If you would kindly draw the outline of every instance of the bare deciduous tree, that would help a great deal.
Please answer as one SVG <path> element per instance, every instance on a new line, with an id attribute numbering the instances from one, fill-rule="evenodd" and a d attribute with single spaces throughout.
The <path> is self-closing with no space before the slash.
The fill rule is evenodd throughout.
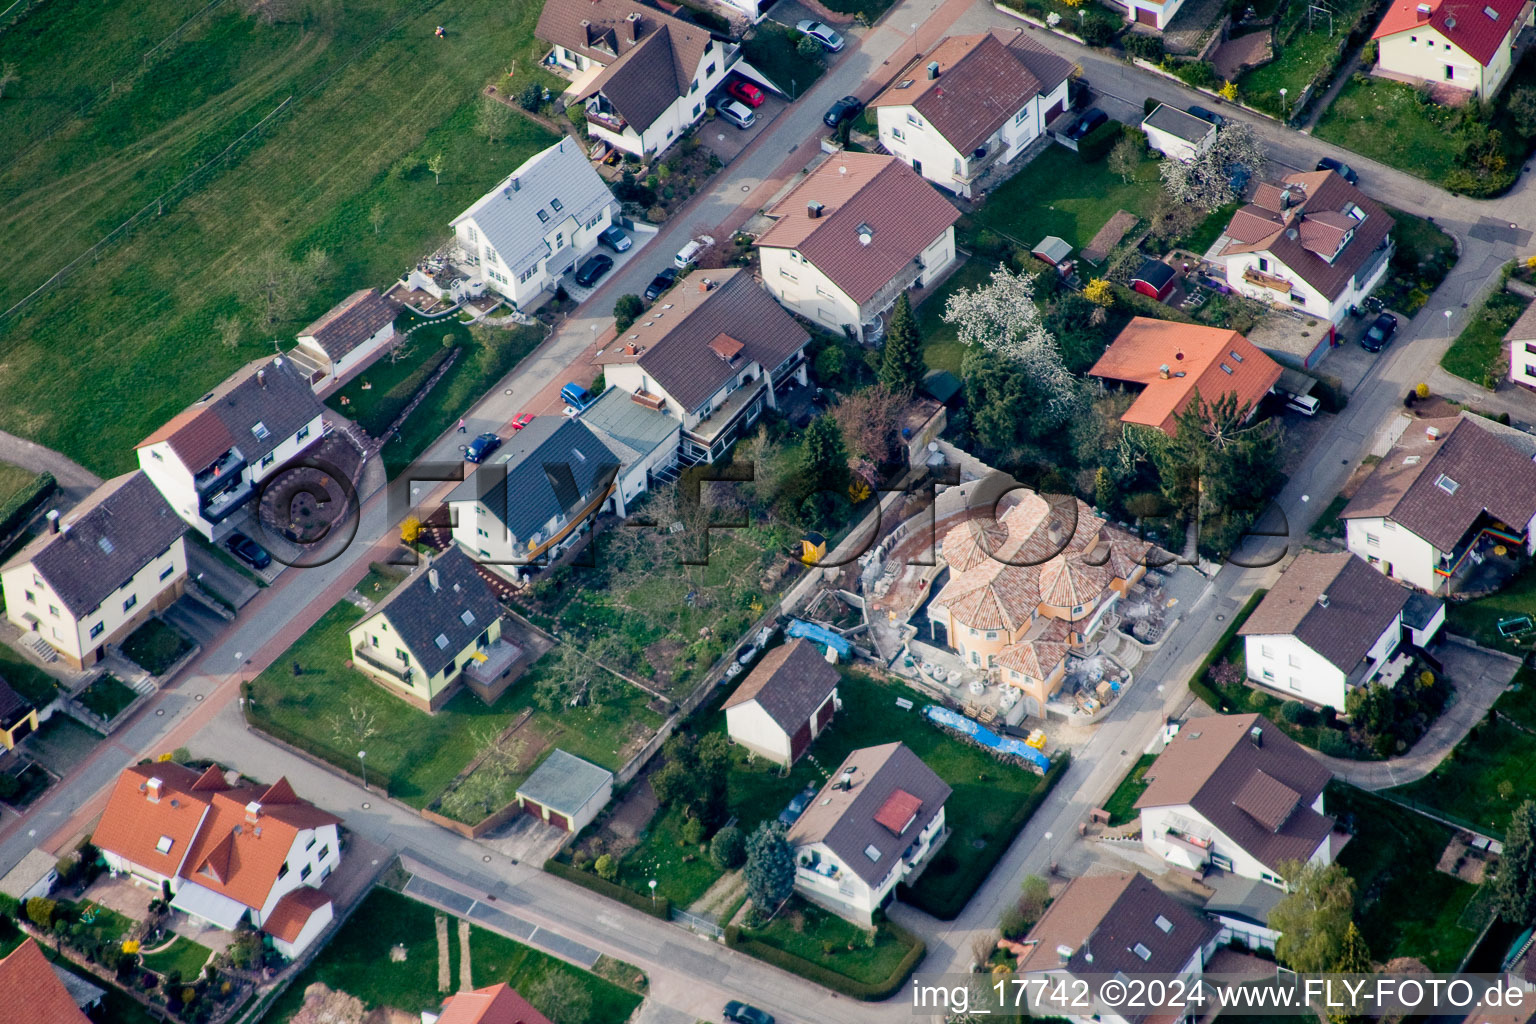
<path id="1" fill-rule="evenodd" d="M 434 175 L 435 184 L 440 185 L 440 178 L 445 166 L 445 158 L 443 153 L 439 152 L 429 157 L 426 162 L 427 169 Z"/>
<path id="2" fill-rule="evenodd" d="M 328 716 L 327 722 L 331 729 L 333 737 L 338 743 L 360 746 L 373 736 L 378 734 L 380 730 L 375 713 L 368 709 L 359 705 L 349 705 L 344 713 L 336 712 Z"/>
<path id="3" fill-rule="evenodd" d="M 957 291 L 949 297 L 943 320 L 958 327 L 959 341 L 1006 356 L 1018 361 L 1039 392 L 1047 397 L 1041 413 L 1050 418 L 1063 418 L 1077 399 L 1077 381 L 1065 367 L 1056 338 L 1046 329 L 1041 312 L 1035 301 L 1032 278 L 1000 266 L 993 273 L 989 284 Z"/>
<path id="4" fill-rule="evenodd" d="M 852 458 L 869 460 L 877 465 L 887 462 L 894 453 L 898 414 L 905 405 L 908 395 L 893 393 L 882 384 L 864 388 L 841 399 L 832 411 Z"/>
<path id="5" fill-rule="evenodd" d="M 382 204 L 376 204 L 370 209 L 369 220 L 375 235 L 379 234 L 382 226 L 386 218 L 385 210 Z"/>
<path id="6" fill-rule="evenodd" d="M 481 98 L 477 112 L 476 123 L 476 131 L 486 137 L 487 141 L 493 145 L 506 135 L 512 115 L 511 110 L 499 100 L 487 95 Z"/>
<path id="7" fill-rule="evenodd" d="M 1237 183 L 1258 174 L 1266 162 L 1262 146 L 1250 125 L 1236 121 L 1217 130 L 1216 138 L 1208 149 L 1189 162 L 1172 159 L 1164 160 L 1159 167 L 1165 189 L 1173 199 L 1209 211 L 1234 201 L 1239 197 Z"/>

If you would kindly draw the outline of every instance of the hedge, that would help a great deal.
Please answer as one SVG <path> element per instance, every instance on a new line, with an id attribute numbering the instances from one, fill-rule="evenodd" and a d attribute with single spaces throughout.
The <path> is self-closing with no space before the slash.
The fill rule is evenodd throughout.
<path id="1" fill-rule="evenodd" d="M 592 891 L 663 920 L 671 920 L 671 903 L 668 897 L 646 897 L 620 885 L 605 880 L 590 872 L 584 871 L 551 857 L 543 866 L 545 871 L 584 887 Z"/>
<path id="2" fill-rule="evenodd" d="M 7 538 L 17 531 L 21 526 L 53 493 L 57 485 L 55 478 L 51 473 L 43 472 L 36 476 L 30 484 L 15 494 L 0 507 L 0 539 Z"/>
<path id="3" fill-rule="evenodd" d="M 975 884 L 969 891 L 953 893 L 949 898 L 928 896 L 923 889 L 904 886 L 897 896 L 905 903 L 942 920 L 952 920 L 957 917 L 984 882 L 1018 834 L 1052 790 L 1070 765 L 1070 753 L 1063 751 L 1053 762 L 1037 788 L 1023 801 L 1005 826 L 1006 840 L 992 842 L 979 854 L 974 864 Z"/>
<path id="4" fill-rule="evenodd" d="M 897 940 L 912 943 L 911 948 L 886 979 L 873 983 L 857 981 L 817 963 L 758 940 L 742 936 L 740 926 L 730 925 L 724 929 L 724 941 L 727 946 L 842 994 L 865 1001 L 879 1001 L 887 998 L 900 988 L 926 953 L 925 942 L 893 922 L 887 920 L 881 927 L 888 929 Z"/>
<path id="5" fill-rule="evenodd" d="M 1236 635 L 1237 631 L 1268 592 L 1268 588 L 1261 588 L 1255 591 L 1233 619 L 1218 641 L 1202 660 L 1189 681 L 1189 689 L 1214 710 L 1220 711 L 1225 703 L 1224 699 L 1205 682 L 1205 676 L 1215 662 L 1224 652 L 1231 641 Z"/>

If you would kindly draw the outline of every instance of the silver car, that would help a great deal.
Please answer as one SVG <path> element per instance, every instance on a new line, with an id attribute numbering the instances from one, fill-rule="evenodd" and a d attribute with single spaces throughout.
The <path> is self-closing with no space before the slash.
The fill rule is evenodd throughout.
<path id="1" fill-rule="evenodd" d="M 815 39 L 828 51 L 837 52 L 843 48 L 844 40 L 841 35 L 825 24 L 808 19 L 797 22 L 796 28 L 800 33 Z"/>
<path id="2" fill-rule="evenodd" d="M 720 116 L 741 129 L 751 128 L 755 122 L 755 114 L 749 107 L 734 99 L 727 99 L 722 102 L 717 109 Z"/>

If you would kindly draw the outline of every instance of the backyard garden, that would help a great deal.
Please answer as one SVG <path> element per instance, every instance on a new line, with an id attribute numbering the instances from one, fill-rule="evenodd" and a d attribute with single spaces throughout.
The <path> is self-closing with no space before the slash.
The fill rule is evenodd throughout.
<path id="1" fill-rule="evenodd" d="M 1491 294 L 1481 306 L 1475 310 L 1451 346 L 1441 359 L 1441 366 L 1447 371 L 1484 388 L 1491 389 L 1508 374 L 1508 362 L 1503 347 L 1504 336 L 1529 305 L 1530 300 L 1507 290 L 1498 290 Z"/>
<path id="2" fill-rule="evenodd" d="M 1484 646 L 1521 656 L 1528 655 L 1536 644 L 1536 567 L 1528 565 L 1494 592 L 1473 600 L 1449 602 L 1446 608 L 1446 627 L 1448 631 L 1467 637 Z"/>
<path id="3" fill-rule="evenodd" d="M 77 699 L 87 710 L 98 716 L 105 722 L 110 722 L 138 698 L 138 694 L 110 673 L 103 673 L 80 694 Z"/>
<path id="4" fill-rule="evenodd" d="M 808 57 L 799 53 L 797 43 L 802 37 L 788 27 L 771 20 L 763 20 L 742 42 L 742 56 L 771 81 L 780 86 L 793 100 L 809 90 L 825 71 L 825 58 L 819 55 Z"/>
<path id="5" fill-rule="evenodd" d="M 1241 74 L 1235 82 L 1242 100 L 1257 109 L 1287 119 L 1299 112 L 1298 106 L 1308 85 L 1314 85 L 1313 100 L 1327 88 L 1341 60 L 1341 48 L 1347 51 L 1352 33 L 1369 32 L 1368 13 L 1378 0 L 1342 0 L 1326 7 L 1303 0 L 1286 0 L 1280 12 L 1275 34 L 1275 60 Z"/>
<path id="6" fill-rule="evenodd" d="M 161 676 L 195 647 L 194 642 L 176 627 L 157 617 L 151 617 L 135 630 L 122 644 L 123 654 L 151 675 Z"/>

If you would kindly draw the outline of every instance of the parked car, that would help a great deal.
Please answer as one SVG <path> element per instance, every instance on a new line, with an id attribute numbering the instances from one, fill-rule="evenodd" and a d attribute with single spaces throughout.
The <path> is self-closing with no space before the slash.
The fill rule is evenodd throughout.
<path id="1" fill-rule="evenodd" d="M 739 1001 L 733 1000 L 727 1003 L 724 1009 L 723 1017 L 727 1024 L 774 1024 L 774 1017 L 766 1012 Z"/>
<path id="2" fill-rule="evenodd" d="M 520 431 L 529 425 L 534 420 L 534 414 L 526 412 L 517 416 L 513 421 L 511 425 L 514 431 Z"/>
<path id="3" fill-rule="evenodd" d="M 580 410 L 591 404 L 593 398 L 585 388 L 574 382 L 569 382 L 561 389 L 561 399 L 568 405 Z"/>
<path id="4" fill-rule="evenodd" d="M 479 435 L 466 446 L 465 455 L 466 461 L 475 464 L 481 463 L 499 448 L 503 442 L 496 434 L 487 432 Z"/>
<path id="5" fill-rule="evenodd" d="M 1354 185 L 1358 183 L 1358 174 L 1348 165 L 1334 158 L 1326 157 L 1319 161 L 1316 167 L 1317 171 L 1331 170 L 1343 177 L 1349 184 Z"/>
<path id="6" fill-rule="evenodd" d="M 233 555 L 253 569 L 260 570 L 267 568 L 272 562 L 270 554 L 252 539 L 242 533 L 234 532 L 226 541 L 227 548 Z"/>
<path id="7" fill-rule="evenodd" d="M 721 118 L 743 130 L 750 128 L 755 124 L 755 116 L 752 109 L 737 100 L 733 99 L 726 99 L 717 106 L 717 111 Z"/>
<path id="8" fill-rule="evenodd" d="M 824 115 L 823 120 L 828 127 L 837 128 L 842 122 L 854 119 L 862 112 L 864 105 L 857 97 L 849 95 L 842 98 L 835 102 Z"/>
<path id="9" fill-rule="evenodd" d="M 1394 315 L 1387 313 L 1381 313 L 1362 336 L 1360 340 L 1362 347 L 1371 352 L 1379 352 L 1390 342 L 1398 326 L 1398 320 Z"/>
<path id="10" fill-rule="evenodd" d="M 1194 116 L 1205 120 L 1215 125 L 1219 128 L 1224 127 L 1225 123 L 1225 119 L 1222 115 L 1201 106 L 1191 106 L 1187 108 L 1187 112 Z"/>
<path id="11" fill-rule="evenodd" d="M 665 267 L 658 275 L 656 275 L 647 287 L 643 295 L 645 302 L 654 302 L 675 284 L 678 276 L 678 270 L 674 267 Z"/>
<path id="12" fill-rule="evenodd" d="M 1074 141 L 1080 141 L 1095 129 L 1108 121 L 1108 115 L 1098 108 L 1091 108 L 1084 112 L 1077 122 L 1068 132 L 1068 138 Z"/>
<path id="13" fill-rule="evenodd" d="M 591 257 L 578 268 L 574 276 L 575 283 L 583 287 L 591 287 L 614 266 L 613 258 L 605 254 L 600 253 Z"/>
<path id="14" fill-rule="evenodd" d="M 841 35 L 828 26 L 819 22 L 807 19 L 799 21 L 796 25 L 797 31 L 816 40 L 828 51 L 837 52 L 843 48 L 844 40 Z"/>
<path id="15" fill-rule="evenodd" d="M 749 107 L 755 109 L 761 106 L 765 100 L 765 94 L 759 86 L 740 78 L 733 78 L 725 85 L 725 93 Z"/>
<path id="16" fill-rule="evenodd" d="M 714 239 L 708 235 L 700 235 L 687 243 L 674 257 L 674 266 L 679 270 L 685 270 L 691 267 L 702 253 L 714 244 Z"/>
<path id="17" fill-rule="evenodd" d="M 599 243 L 616 253 L 621 253 L 631 248 L 632 242 L 622 229 L 615 225 L 611 225 L 598 236 Z"/>
<path id="18" fill-rule="evenodd" d="M 792 826 L 804 812 L 814 798 L 817 791 L 815 785 L 811 784 L 794 796 L 778 816 L 778 821 L 787 827 Z"/>

